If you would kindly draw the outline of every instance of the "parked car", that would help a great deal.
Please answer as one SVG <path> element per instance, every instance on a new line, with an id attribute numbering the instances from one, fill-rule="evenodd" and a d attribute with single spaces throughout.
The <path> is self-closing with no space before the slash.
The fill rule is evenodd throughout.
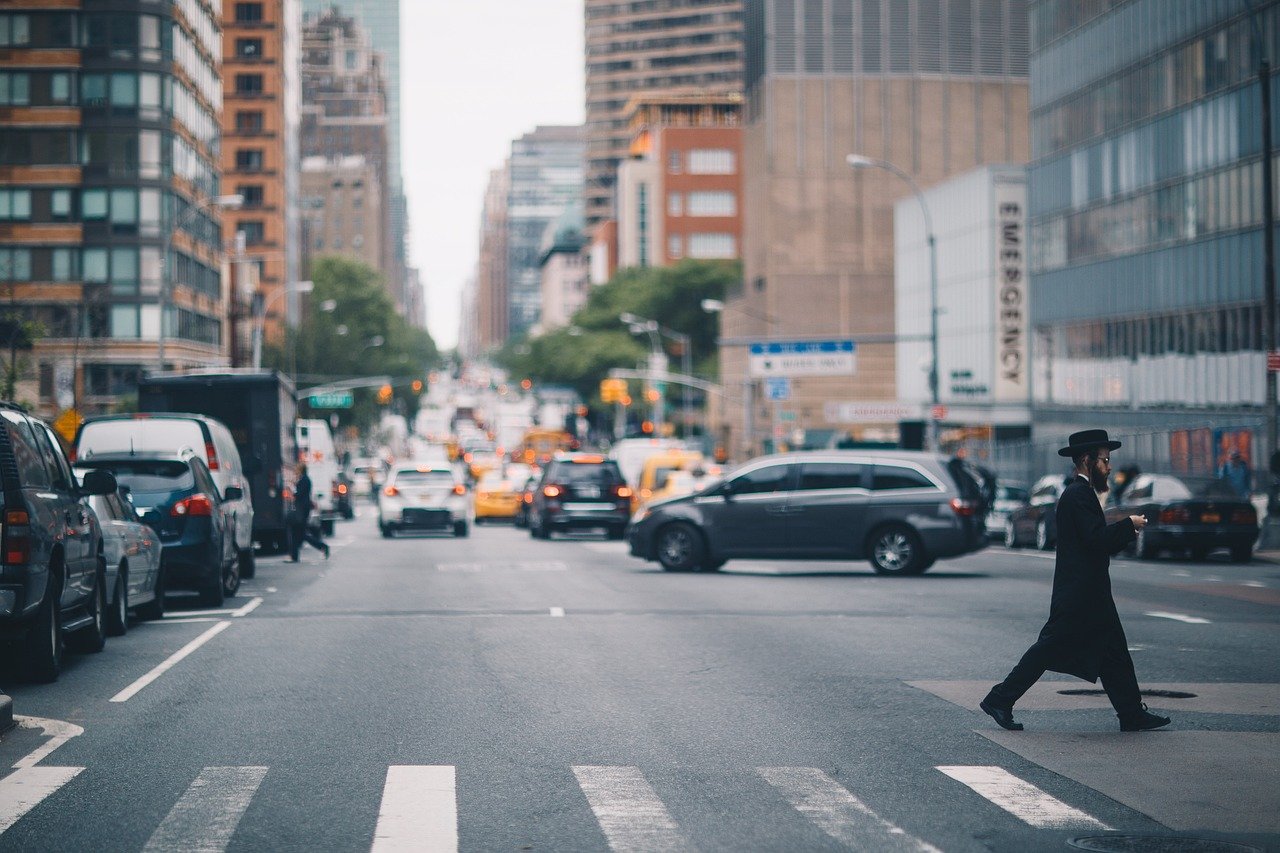
<path id="1" fill-rule="evenodd" d="M 179 413 L 147 413 L 127 415 L 94 417 L 87 420 L 78 430 L 75 449 L 76 460 L 89 460 L 100 454 L 141 453 L 177 454 L 187 448 L 203 461 L 223 499 L 226 514 L 231 520 L 240 577 L 252 578 L 255 571 L 254 540 L 254 504 L 238 447 L 229 429 L 220 421 L 206 415 Z M 240 489 L 240 497 L 230 500 L 225 498 L 226 490 L 232 487 Z"/>
<path id="2" fill-rule="evenodd" d="M 372 457 L 359 457 L 351 461 L 351 477 L 355 490 L 359 493 L 365 494 L 373 502 L 377 503 L 383 480 L 384 466 L 380 461 Z"/>
<path id="3" fill-rule="evenodd" d="M 1228 484 L 1220 480 L 1183 478 L 1171 476 L 1146 474 L 1140 476 L 1126 489 L 1118 503 L 1107 508 L 1108 522 L 1132 515 L 1143 515 L 1149 520 L 1131 547 L 1131 552 L 1144 559 L 1152 559 L 1167 551 L 1187 551 L 1193 560 L 1203 560 L 1216 548 L 1227 548 L 1233 562 L 1244 563 L 1250 560 L 1259 531 L 1257 511 L 1249 501 L 1238 497 Z"/>
<path id="4" fill-rule="evenodd" d="M 1009 512 L 1004 530 L 1004 545 L 1009 548 L 1016 548 L 1032 543 L 1041 550 L 1052 550 L 1056 545 L 1056 504 L 1063 491 L 1072 481 L 1075 475 L 1052 474 L 1043 477 L 1036 481 L 1029 494 L 1027 503 L 1015 508 Z"/>
<path id="5" fill-rule="evenodd" d="M 545 540 L 555 530 L 603 528 L 610 539 L 622 539 L 629 519 L 633 490 L 626 483 L 616 462 L 599 454 L 581 453 L 558 453 L 546 466 L 529 504 L 528 521 L 531 537 Z"/>
<path id="6" fill-rule="evenodd" d="M 1030 499 L 1030 494 L 1026 489 L 1012 486 L 998 485 L 985 521 L 988 537 L 995 539 L 1002 539 L 1007 535 L 1006 527 L 1010 514 L 1015 510 L 1027 504 Z"/>
<path id="7" fill-rule="evenodd" d="M 172 454 L 99 454 L 77 461 L 77 469 L 110 471 L 127 493 L 142 521 L 155 531 L 161 544 L 161 569 L 157 584 L 162 591 L 189 590 L 197 592 L 203 605 L 217 608 L 239 590 L 240 578 L 228 505 L 242 496 L 237 487 L 230 487 L 221 495 L 201 458 L 189 450 Z"/>
<path id="8" fill-rule="evenodd" d="M 113 494 L 92 495 L 88 499 L 102 529 L 106 567 L 106 630 L 110 636 L 122 636 L 128 631 L 129 611 L 135 608 L 140 617 L 146 619 L 160 619 L 164 612 L 164 592 L 160 584 L 161 545 L 155 531 L 141 521 L 125 492 L 121 490 Z"/>
<path id="9" fill-rule="evenodd" d="M 83 487 L 78 486 L 61 446 L 48 426 L 11 403 L 0 403 L 0 491 L 3 495 L 2 531 L 0 535 L 0 641 L 11 641 L 19 675 L 33 681 L 56 681 L 62 666 L 64 643 L 81 652 L 100 652 L 105 644 L 106 561 L 100 524 L 83 497 L 116 492 L 116 480 L 106 472 L 85 478 Z"/>
<path id="10" fill-rule="evenodd" d="M 668 571 L 717 571 L 728 559 L 868 559 L 878 574 L 919 575 L 938 559 L 963 555 L 986 547 L 985 506 L 977 480 L 964 461 L 929 453 L 906 451 L 810 451 L 762 457 L 748 462 L 721 481 L 692 494 L 648 505 L 633 517 L 629 537 L 631 555 L 658 562 Z"/>
<path id="11" fill-rule="evenodd" d="M 383 536 L 389 538 L 402 530 L 447 531 L 458 537 L 467 537 L 469 530 L 469 520 L 472 514 L 468 490 L 453 466 L 446 462 L 428 465 L 395 467 L 391 472 L 382 493 L 378 511 L 378 525 Z"/>

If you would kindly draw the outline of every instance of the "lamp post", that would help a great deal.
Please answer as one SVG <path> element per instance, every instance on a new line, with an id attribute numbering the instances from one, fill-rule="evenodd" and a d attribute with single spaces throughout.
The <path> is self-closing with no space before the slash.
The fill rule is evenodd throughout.
<path id="1" fill-rule="evenodd" d="M 633 334 L 643 331 L 650 335 L 653 352 L 665 360 L 665 353 L 661 353 L 661 347 L 655 335 L 664 335 L 681 345 L 682 372 L 686 376 L 692 376 L 692 366 L 691 339 L 689 335 L 662 326 L 655 321 L 639 317 L 629 312 L 624 312 L 618 316 L 621 321 L 628 324 Z M 692 413 L 692 404 L 689 384 L 682 384 L 682 416 L 686 438 L 689 431 Z"/>
<path id="2" fill-rule="evenodd" d="M 201 212 L 215 207 L 232 210 L 240 208 L 244 202 L 243 196 L 238 194 L 207 197 L 199 203 L 190 205 L 175 221 L 172 227 L 166 232 L 161 255 L 162 277 L 158 299 L 159 311 L 159 324 L 157 354 L 157 367 L 159 372 L 163 372 L 165 361 L 165 324 L 169 295 L 173 279 L 170 257 L 174 235 Z"/>
<path id="3" fill-rule="evenodd" d="M 253 347 L 253 365 L 256 370 L 261 367 L 265 320 L 271 305 L 291 292 L 301 294 L 311 292 L 314 288 L 313 282 L 309 280 L 302 280 L 285 287 L 273 295 L 269 300 L 256 300 L 255 305 L 255 321 Z"/>
<path id="4" fill-rule="evenodd" d="M 921 189 L 910 175 L 890 161 L 853 154 L 848 154 L 845 162 L 854 169 L 879 168 L 890 172 L 905 181 L 911 188 L 920 206 L 923 215 L 929 252 L 930 278 L 930 362 L 928 381 L 932 407 L 926 432 L 929 450 L 936 451 L 938 444 L 936 411 L 940 401 L 939 389 L 938 338 L 938 295 L 936 241 L 929 208 Z"/>
<path id="5" fill-rule="evenodd" d="M 748 355 L 748 366 L 745 371 L 742 381 L 743 392 L 742 396 L 743 408 L 743 433 L 744 453 L 747 459 L 754 455 L 754 401 L 755 381 L 750 375 Z M 772 327 L 777 320 L 774 316 L 751 309 L 736 303 L 734 309 L 748 316 L 761 320 L 766 323 L 766 338 L 770 336 Z M 706 298 L 699 303 L 705 313 L 722 313 L 729 307 L 720 299 Z"/>

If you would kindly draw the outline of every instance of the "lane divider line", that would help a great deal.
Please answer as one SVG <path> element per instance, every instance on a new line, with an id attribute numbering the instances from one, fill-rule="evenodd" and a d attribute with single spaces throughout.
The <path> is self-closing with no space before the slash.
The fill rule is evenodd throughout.
<path id="1" fill-rule="evenodd" d="M 50 740 L 14 763 L 13 767 L 18 769 L 32 767 L 73 738 L 83 734 L 84 728 L 66 721 L 16 715 L 15 720 L 19 727 L 27 729 L 39 728 Z"/>
<path id="2" fill-rule="evenodd" d="M 224 851 L 269 768 L 260 766 L 241 767 L 205 767 L 169 812 L 147 842 L 143 853 L 184 853 L 188 851 Z"/>
<path id="3" fill-rule="evenodd" d="M 612 850 L 617 851 L 683 851 L 693 849 L 680 832 L 664 804 L 638 768 L 630 766 L 573 766 L 573 772 Z"/>
<path id="4" fill-rule="evenodd" d="M 455 853 L 458 849 L 458 829 L 455 767 L 451 765 L 392 765 L 388 769 L 371 853 Z"/>
<path id="5" fill-rule="evenodd" d="M 231 625 L 230 621 L 221 621 L 216 624 L 180 649 L 159 665 L 111 698 L 109 702 L 120 703 L 127 701 L 174 666 Z"/>
<path id="6" fill-rule="evenodd" d="M 240 608 L 229 614 L 234 617 L 242 617 L 252 612 L 260 606 L 264 600 L 262 597 L 255 597 Z"/>
<path id="7" fill-rule="evenodd" d="M 936 769 L 967 786 L 984 798 L 1033 827 L 1042 829 L 1089 828 L 1111 832 L 1111 827 L 1091 816 L 1055 798 L 1028 782 L 997 766 L 938 766 Z"/>
<path id="8" fill-rule="evenodd" d="M 550 617 L 559 617 L 561 618 L 565 616 L 565 612 L 564 608 L 560 607 L 550 607 Z"/>
<path id="9" fill-rule="evenodd" d="M 84 767 L 24 767 L 0 779 L 0 834 L 4 833 L 28 812 L 47 797 L 57 791 L 83 771 Z"/>
<path id="10" fill-rule="evenodd" d="M 1183 622 L 1189 624 L 1211 624 L 1210 620 L 1200 617 L 1184 614 L 1160 611 L 1147 611 L 1144 615 L 1151 617 L 1167 619 Z"/>

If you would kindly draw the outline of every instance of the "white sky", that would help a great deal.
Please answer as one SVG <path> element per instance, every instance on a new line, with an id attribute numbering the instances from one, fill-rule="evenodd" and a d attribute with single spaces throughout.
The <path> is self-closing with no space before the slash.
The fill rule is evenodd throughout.
<path id="1" fill-rule="evenodd" d="M 511 141 L 540 124 L 580 124 L 584 119 L 583 0 L 402 0 L 401 86 L 402 168 L 410 214 L 410 262 L 420 268 L 426 293 L 429 331 L 441 349 L 457 345 L 462 289 L 476 266 L 480 214 L 489 171 L 500 166 L 509 153 Z"/>

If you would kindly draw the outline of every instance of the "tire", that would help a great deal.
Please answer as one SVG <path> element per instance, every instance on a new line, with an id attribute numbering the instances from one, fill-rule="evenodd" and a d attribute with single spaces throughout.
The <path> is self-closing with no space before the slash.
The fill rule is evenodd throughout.
<path id="1" fill-rule="evenodd" d="M 1008 549 L 1018 549 L 1020 546 L 1017 540 L 1014 523 L 1011 519 L 1006 521 L 1004 535 L 1004 546 Z"/>
<path id="2" fill-rule="evenodd" d="M 106 636 L 106 616 L 105 559 L 98 557 L 98 569 L 95 579 L 95 588 L 91 601 L 89 613 L 93 617 L 90 625 L 76 632 L 70 639 L 73 650 L 91 654 L 101 652 L 105 646 Z"/>
<path id="3" fill-rule="evenodd" d="M 1138 532 L 1134 547 L 1135 554 L 1139 559 L 1148 560 L 1153 560 L 1157 558 L 1159 554 L 1159 550 L 1148 538 L 1145 528 Z"/>
<path id="4" fill-rule="evenodd" d="M 664 570 L 672 572 L 686 572 L 698 570 L 704 562 L 706 549 L 702 535 L 693 525 L 683 522 L 673 522 L 660 528 L 655 537 L 654 550 Z"/>
<path id="5" fill-rule="evenodd" d="M 50 583 L 46 590 L 46 594 L 28 631 L 21 648 L 22 674 L 26 680 L 39 683 L 50 683 L 56 681 L 60 673 L 63 659 L 64 641 L 59 603 L 60 589 L 56 583 Z M 51 564 L 51 575 L 54 568 Z"/>
<path id="6" fill-rule="evenodd" d="M 540 521 L 535 524 L 531 519 L 529 527 L 530 534 L 533 539 L 537 539 L 544 540 L 549 539 L 549 532 Z"/>
<path id="7" fill-rule="evenodd" d="M 256 573 L 256 558 L 252 547 L 238 551 L 239 569 L 241 579 L 251 579 L 255 577 Z"/>
<path id="8" fill-rule="evenodd" d="M 1230 547 L 1230 558 L 1232 562 L 1241 564 L 1248 563 L 1252 560 L 1252 546 L 1248 544 L 1236 546 Z"/>
<path id="9" fill-rule="evenodd" d="M 393 532 L 390 527 L 384 524 L 379 524 L 380 533 L 382 537 L 387 539 L 392 538 Z"/>
<path id="10" fill-rule="evenodd" d="M 464 521 L 459 521 L 453 523 L 453 533 L 455 537 L 462 538 L 466 538 L 468 535 L 468 524 Z"/>
<path id="11" fill-rule="evenodd" d="M 115 592 L 114 603 L 109 606 L 106 615 L 106 631 L 108 636 L 116 637 L 126 635 L 128 628 L 128 598 L 127 563 L 122 561 L 118 569 Z"/>
<path id="12" fill-rule="evenodd" d="M 224 598 L 234 598 L 240 587 L 241 579 L 238 556 L 230 561 L 224 568 L 222 574 L 222 582 L 224 594 Z"/>
<path id="13" fill-rule="evenodd" d="M 150 621 L 159 620 L 163 618 L 165 611 L 164 593 L 165 586 L 164 568 L 161 564 L 157 578 L 154 599 L 146 604 L 141 606 L 137 610 L 138 616 L 142 619 Z"/>
<path id="14" fill-rule="evenodd" d="M 322 519 L 320 525 L 323 537 L 332 537 L 335 532 L 335 520 L 331 519 Z"/>
<path id="15" fill-rule="evenodd" d="M 1037 522 L 1036 531 L 1036 546 L 1039 550 L 1046 551 L 1053 550 L 1055 544 L 1049 536 L 1048 525 L 1047 519 L 1042 518 Z"/>
<path id="16" fill-rule="evenodd" d="M 1202 547 L 1194 547 L 1189 550 L 1189 554 L 1192 560 L 1196 562 L 1203 562 L 1207 560 L 1210 552 L 1208 548 Z"/>
<path id="17" fill-rule="evenodd" d="M 222 607 L 225 601 L 224 570 L 220 559 L 215 563 L 213 577 L 205 582 L 199 593 L 199 600 L 201 605 L 208 608 Z"/>
<path id="18" fill-rule="evenodd" d="M 918 535 L 910 528 L 904 525 L 890 525 L 879 530 L 872 536 L 868 552 L 868 558 L 877 574 L 896 576 L 918 575 L 925 570 L 927 559 Z"/>

